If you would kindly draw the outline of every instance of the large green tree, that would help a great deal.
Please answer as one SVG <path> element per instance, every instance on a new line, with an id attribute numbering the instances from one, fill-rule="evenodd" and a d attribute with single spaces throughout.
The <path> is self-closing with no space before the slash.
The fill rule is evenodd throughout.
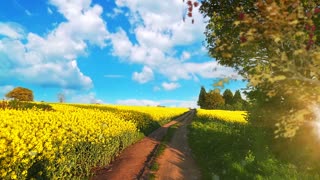
<path id="1" fill-rule="evenodd" d="M 260 100 L 260 109 L 256 109 L 255 113 L 273 111 L 267 119 L 260 116 L 256 116 L 256 121 L 272 121 L 275 126 L 279 128 L 276 132 L 286 137 L 293 137 L 298 129 L 306 122 L 314 119 L 313 106 L 320 103 L 320 41 L 319 37 L 320 33 L 320 17 L 319 0 L 285 0 L 281 1 L 271 0 L 203 0 L 200 10 L 209 20 L 206 30 L 206 40 L 210 55 L 216 59 L 220 64 L 235 68 L 244 78 L 248 80 L 251 91 L 258 91 L 259 97 L 266 97 Z M 270 103 L 271 99 L 275 106 L 262 106 Z"/>
<path id="2" fill-rule="evenodd" d="M 22 101 L 33 101 L 34 97 L 33 95 L 33 91 L 29 89 L 21 87 L 16 87 L 5 95 L 7 97 L 5 98 L 10 98 Z"/>
<path id="3" fill-rule="evenodd" d="M 232 102 L 233 104 L 238 103 L 242 103 L 243 101 L 241 94 L 239 90 L 237 90 L 234 95 L 232 99 Z"/>
<path id="4" fill-rule="evenodd" d="M 206 96 L 207 93 L 204 87 L 202 86 L 200 91 L 197 104 L 201 107 L 199 108 L 203 108 L 204 109 L 205 108 Z"/>
<path id="5" fill-rule="evenodd" d="M 211 91 L 210 92 L 206 94 L 205 105 L 205 109 L 219 109 L 223 107 L 225 103 L 225 101 L 221 95 L 219 95 L 221 94 L 213 90 Z"/>
<path id="6" fill-rule="evenodd" d="M 231 90 L 230 89 L 226 89 L 223 93 L 223 97 L 225 101 L 226 106 L 227 104 L 231 105 L 233 100 L 233 94 Z"/>

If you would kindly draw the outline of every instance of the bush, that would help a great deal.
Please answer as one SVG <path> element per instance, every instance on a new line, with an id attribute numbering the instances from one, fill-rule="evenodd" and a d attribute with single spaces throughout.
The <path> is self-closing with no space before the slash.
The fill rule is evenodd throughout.
<path id="1" fill-rule="evenodd" d="M 24 102 L 17 100 L 13 100 L 9 101 L 1 101 L 0 106 L 1 109 L 8 109 L 25 110 L 35 108 L 46 111 L 52 111 L 53 109 L 51 105 L 45 104 L 40 104 L 28 102 Z"/>

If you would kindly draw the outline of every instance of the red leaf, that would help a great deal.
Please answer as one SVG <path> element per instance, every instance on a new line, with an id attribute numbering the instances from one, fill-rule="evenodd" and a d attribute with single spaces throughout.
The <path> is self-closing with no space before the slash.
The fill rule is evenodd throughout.
<path id="1" fill-rule="evenodd" d="M 245 18 L 245 14 L 244 13 L 240 13 L 238 17 L 239 20 L 243 20 Z"/>
<path id="2" fill-rule="evenodd" d="M 310 30 L 310 27 L 307 23 L 305 27 L 306 30 Z"/>
<path id="3" fill-rule="evenodd" d="M 186 15 L 188 15 L 188 17 L 192 17 L 192 13 L 190 12 Z"/>
<path id="4" fill-rule="evenodd" d="M 309 19 L 312 15 L 311 12 L 307 12 L 306 15 Z"/>
<path id="5" fill-rule="evenodd" d="M 310 32 L 309 37 L 311 40 L 314 36 L 314 34 L 312 33 L 311 34 Z"/>
<path id="6" fill-rule="evenodd" d="M 198 2 L 194 2 L 194 7 L 198 7 L 199 3 Z"/>
<path id="7" fill-rule="evenodd" d="M 311 28 L 311 31 L 315 31 L 316 30 L 316 26 L 314 24 Z"/>
<path id="8" fill-rule="evenodd" d="M 320 8 L 315 8 L 314 13 L 316 14 L 320 13 Z"/>
<path id="9" fill-rule="evenodd" d="M 192 6 L 192 1 L 190 0 L 188 0 L 187 3 L 189 6 Z"/>
<path id="10" fill-rule="evenodd" d="M 241 43 L 245 43 L 247 40 L 247 38 L 243 36 L 241 36 L 240 39 Z"/>
<path id="11" fill-rule="evenodd" d="M 188 10 L 190 12 L 192 12 L 193 8 L 191 7 L 189 7 Z"/>
<path id="12" fill-rule="evenodd" d="M 310 46 L 314 44 L 314 41 L 313 40 L 309 40 L 308 45 L 310 45 Z"/>

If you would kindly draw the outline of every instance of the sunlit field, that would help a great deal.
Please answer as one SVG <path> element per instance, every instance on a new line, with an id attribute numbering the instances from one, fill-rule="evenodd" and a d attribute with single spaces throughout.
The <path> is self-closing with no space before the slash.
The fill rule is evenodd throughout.
<path id="1" fill-rule="evenodd" d="M 205 110 L 199 109 L 190 127 L 189 142 L 193 153 L 198 164 L 202 172 L 203 179 L 320 179 L 319 175 L 317 172 L 300 169 L 295 165 L 275 157 L 267 143 L 268 140 L 273 139 L 272 135 L 265 133 L 265 129 L 253 126 L 245 121 L 246 112 L 242 111 Z"/>
<path id="2" fill-rule="evenodd" d="M 92 168 L 95 168 L 107 165 L 112 160 L 124 149 L 161 125 L 189 110 L 185 108 L 141 107 L 119 106 L 89 105 L 78 105 L 52 104 L 53 110 L 42 110 L 35 108 L 22 110 L 8 109 L 0 109 L 0 120 L 0 179 L 27 179 L 34 178 L 39 179 L 43 178 L 56 179 L 83 178 L 90 176 Z"/>

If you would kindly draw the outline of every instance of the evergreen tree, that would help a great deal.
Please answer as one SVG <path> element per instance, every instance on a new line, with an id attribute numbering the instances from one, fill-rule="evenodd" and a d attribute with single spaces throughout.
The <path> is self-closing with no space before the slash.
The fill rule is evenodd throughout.
<path id="1" fill-rule="evenodd" d="M 227 104 L 231 105 L 233 100 L 233 94 L 230 89 L 226 89 L 223 94 L 223 98 L 224 98 L 226 106 Z"/>
<path id="2" fill-rule="evenodd" d="M 243 110 L 243 104 L 244 100 L 242 98 L 239 90 L 237 90 L 234 95 L 233 97 L 233 101 L 232 103 L 234 110 Z"/>
<path id="3" fill-rule="evenodd" d="M 238 103 L 238 102 L 242 103 L 243 99 L 242 98 L 239 90 L 237 90 L 234 95 L 233 98 L 233 104 Z"/>
<path id="4" fill-rule="evenodd" d="M 200 92 L 197 104 L 201 107 L 199 108 L 205 109 L 205 105 L 207 92 L 206 91 L 204 87 L 202 85 Z"/>

